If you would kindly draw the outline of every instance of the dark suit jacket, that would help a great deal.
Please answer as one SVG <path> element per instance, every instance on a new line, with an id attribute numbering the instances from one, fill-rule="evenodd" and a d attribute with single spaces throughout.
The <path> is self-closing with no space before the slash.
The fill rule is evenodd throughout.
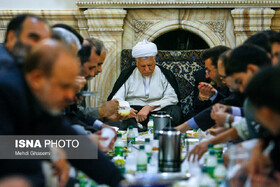
<path id="1" fill-rule="evenodd" d="M 75 104 L 70 105 L 65 108 L 64 115 L 71 125 L 78 125 L 76 124 L 83 126 L 87 129 L 91 129 L 91 131 L 95 131 L 95 129 L 93 129 L 93 123 L 98 119 L 90 115 L 86 114 L 84 110 L 79 110 L 81 109 L 77 106 L 79 105 L 84 108 L 86 107 L 85 100 L 84 98 L 81 103 L 82 104 L 73 103 Z M 86 84 L 82 90 L 83 91 L 87 91 L 88 89 L 88 85 Z M 79 93 L 76 95 L 81 96 L 83 96 Z"/>
<path id="2" fill-rule="evenodd" d="M 14 58 L 13 58 L 4 45 L 0 44 L 0 72 L 2 69 L 6 69 L 9 68 L 15 64 Z"/>
<path id="3" fill-rule="evenodd" d="M 205 70 L 203 69 L 198 71 L 195 74 L 195 83 L 194 92 L 193 107 L 192 116 L 190 117 L 194 116 L 205 109 L 211 106 L 230 95 L 230 92 L 228 88 L 224 88 L 218 87 L 216 85 L 212 86 L 218 91 L 218 93 L 216 97 L 212 102 L 211 100 L 203 101 L 199 100 L 198 97 L 199 93 L 198 86 L 200 82 L 205 82 L 209 83 L 211 81 L 210 79 L 206 79 L 205 74 Z"/>
<path id="4" fill-rule="evenodd" d="M 193 117 L 198 126 L 204 131 L 210 128 L 215 125 L 215 121 L 211 118 L 211 114 L 212 106 L 211 106 L 202 111 Z M 234 92 L 228 97 L 219 101 L 219 103 L 226 105 L 241 107 L 242 107 L 244 100 L 244 95 L 238 92 Z"/>
<path id="5" fill-rule="evenodd" d="M 31 92 L 19 68 L 7 71 L 3 71 L 0 75 L 0 135 L 76 135 L 77 133 L 67 124 L 65 122 L 61 116 L 56 116 L 58 117 L 51 116 L 43 110 Z M 122 177 L 119 171 L 107 157 L 99 151 L 98 154 L 98 159 L 86 160 L 69 160 L 73 166 L 81 170 L 97 182 L 103 184 L 107 184 L 111 186 L 116 186 L 122 178 Z M 41 160 L 0 160 L 0 177 L 13 174 L 20 174 L 26 176 L 34 182 L 34 186 L 42 186 L 44 182 L 43 177 L 36 177 L 38 176 L 42 176 L 41 165 Z M 88 146 L 90 147 L 95 146 L 88 139 Z M 88 154 L 92 154 L 89 151 Z"/>
<path id="6" fill-rule="evenodd" d="M 65 112 L 65 116 L 69 121 L 71 125 L 76 125 L 78 124 L 84 126 L 85 128 L 89 127 L 93 127 L 94 122 L 97 120 L 97 119 L 91 116 L 85 114 L 84 111 L 82 111 L 78 108 L 77 104 L 73 104 L 67 107 L 66 106 Z"/>

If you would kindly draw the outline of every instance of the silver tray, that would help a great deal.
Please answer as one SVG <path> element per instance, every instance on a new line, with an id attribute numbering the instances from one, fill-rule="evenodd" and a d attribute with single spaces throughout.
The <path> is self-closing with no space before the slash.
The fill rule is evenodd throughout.
<path id="1" fill-rule="evenodd" d="M 135 176 L 134 176 L 127 174 L 125 176 L 126 180 L 122 181 L 120 186 L 126 187 L 131 186 L 151 186 L 166 185 L 168 186 L 176 181 L 187 180 L 192 176 L 190 174 L 174 173 L 169 173 L 165 172 L 163 173 L 158 173 L 154 174 L 150 173 L 145 173 L 139 174 L 139 173 Z"/>

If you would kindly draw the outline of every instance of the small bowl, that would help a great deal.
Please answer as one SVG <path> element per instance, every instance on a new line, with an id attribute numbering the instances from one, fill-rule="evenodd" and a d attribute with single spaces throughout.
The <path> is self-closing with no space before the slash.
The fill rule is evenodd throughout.
<path id="1" fill-rule="evenodd" d="M 119 107 L 118 112 L 121 116 L 125 116 L 130 114 L 130 112 L 131 108 L 129 107 Z"/>

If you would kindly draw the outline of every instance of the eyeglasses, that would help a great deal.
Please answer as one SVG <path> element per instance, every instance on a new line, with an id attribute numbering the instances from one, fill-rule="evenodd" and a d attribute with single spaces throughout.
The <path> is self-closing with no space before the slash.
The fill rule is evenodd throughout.
<path id="1" fill-rule="evenodd" d="M 279 56 L 279 52 L 274 52 L 276 53 L 272 54 L 272 57 L 278 57 Z"/>
<path id="2" fill-rule="evenodd" d="M 221 76 L 219 77 L 222 82 L 226 77 L 227 76 L 223 76 L 219 75 Z"/>

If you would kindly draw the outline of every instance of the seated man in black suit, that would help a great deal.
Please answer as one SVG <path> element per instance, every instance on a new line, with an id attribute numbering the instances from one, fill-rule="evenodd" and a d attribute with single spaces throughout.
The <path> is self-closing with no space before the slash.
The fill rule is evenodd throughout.
<path id="1" fill-rule="evenodd" d="M 12 67 L 15 65 L 15 59 L 18 65 L 23 62 L 26 55 L 31 48 L 35 46 L 41 41 L 46 38 L 49 38 L 51 35 L 50 29 L 46 21 L 34 15 L 28 14 L 23 14 L 17 16 L 10 21 L 8 25 L 5 38 L 4 45 L 0 45 L 0 70 Z"/>
<path id="2" fill-rule="evenodd" d="M 239 91 L 243 93 L 245 88 L 252 78 L 261 68 L 271 65 L 271 59 L 269 58 L 264 50 L 258 47 L 251 45 L 243 45 L 234 49 L 231 53 L 225 68 L 227 77 L 232 77 L 237 84 Z M 227 127 L 229 129 L 215 137 L 209 140 L 203 142 L 196 146 L 190 153 L 190 155 L 198 155 L 197 159 L 199 160 L 203 154 L 207 149 L 208 144 L 218 144 L 233 140 L 240 138 L 245 139 L 243 140 L 249 139 L 249 133 L 245 119 L 241 119 L 244 121 L 236 121 L 236 123 L 233 123 L 234 119 L 229 118 L 227 123 L 233 124 L 233 128 Z M 212 108 L 218 110 L 215 112 L 219 113 L 219 108 L 214 107 Z M 233 116 L 232 114 L 227 116 Z M 213 116 L 213 110 L 212 114 Z"/>
<path id="3" fill-rule="evenodd" d="M 94 108 L 86 108 L 83 98 L 81 101 L 76 101 L 72 104 L 67 107 L 65 111 L 65 116 L 70 119 L 71 124 L 78 130 L 81 135 L 86 133 L 84 129 L 80 127 L 80 126 L 97 131 L 102 128 L 107 127 L 112 128 L 101 121 L 97 118 L 103 118 L 111 116 L 117 114 L 118 106 L 118 101 L 114 100 L 106 102 L 103 106 Z M 84 45 L 82 47 L 78 52 L 78 55 L 80 59 L 81 64 L 81 68 L 80 77 L 84 77 L 87 82 L 93 78 L 98 74 L 102 72 L 102 65 L 105 60 L 106 56 L 106 49 L 103 42 L 101 40 L 94 38 L 87 38 Z M 82 90 L 87 89 L 86 87 Z"/>
<path id="4" fill-rule="evenodd" d="M 73 100 L 75 93 L 74 91 L 75 79 L 79 72 L 79 64 L 75 55 L 68 48 L 61 44 L 52 40 L 45 40 L 32 49 L 27 57 L 23 67 L 24 74 L 18 67 L 11 70 L 3 71 L 0 75 L 0 134 L 5 135 L 76 135 L 77 133 L 69 126 L 64 122 L 60 115 L 62 109 L 66 106 Z M 107 184 L 112 186 L 116 186 L 122 178 L 117 168 L 98 150 L 98 159 L 93 160 L 69 160 L 71 164 L 81 170 L 99 183 Z M 1 164 L 0 177 L 16 174 L 22 175 L 31 180 L 34 186 L 44 186 L 44 179 L 42 175 L 41 160 L 0 160 Z M 88 149 L 96 146 L 88 139 Z M 92 154 L 90 151 L 88 154 Z"/>
<path id="5" fill-rule="evenodd" d="M 209 102 L 204 104 L 207 108 L 203 110 L 187 121 L 175 128 L 184 132 L 187 130 L 192 129 L 201 128 L 202 130 L 206 130 L 211 127 L 215 125 L 215 121 L 210 116 L 213 103 L 209 101 Z M 226 97 L 224 96 L 229 94 L 217 94 L 217 97 L 212 101 L 219 103 L 225 103 L 236 106 L 241 106 L 243 102 L 243 98 L 241 94 L 237 92 L 233 92 L 228 96 Z M 221 77 L 218 72 L 218 68 L 216 70 L 214 65 L 209 65 L 210 62 L 205 62 L 209 64 L 206 65 L 211 74 L 210 76 L 212 80 L 216 80 L 221 88 L 220 90 L 227 90 L 224 92 L 229 92 L 225 82 L 222 82 Z M 216 60 L 216 56 L 217 52 L 220 56 L 223 53 L 220 53 L 221 49 L 222 48 L 224 52 L 230 49 L 225 47 L 219 46 L 215 48 L 214 46 L 213 50 L 209 49 L 209 54 L 215 55 L 214 56 Z M 210 85 L 208 90 L 211 92 L 212 86 Z M 211 61 L 211 58 L 208 58 L 208 61 Z M 219 55 L 217 60 L 218 62 L 219 57 Z M 211 105 L 209 107 L 206 105 Z M 217 63 L 216 61 L 216 65 L 217 67 Z"/>
<path id="6" fill-rule="evenodd" d="M 193 116 L 197 114 L 203 110 L 216 103 L 222 99 L 228 97 L 230 93 L 228 89 L 222 82 L 218 73 L 217 65 L 219 56 L 226 51 L 231 49 L 225 46 L 217 46 L 206 50 L 202 55 L 202 59 L 205 63 L 206 73 L 204 72 L 200 72 L 204 70 L 199 70 L 195 76 L 196 79 L 195 82 L 194 96 L 193 105 L 194 111 Z M 212 81 L 209 83 L 205 82 L 206 79 L 210 79 Z M 205 76 L 203 77 L 200 76 Z"/>

